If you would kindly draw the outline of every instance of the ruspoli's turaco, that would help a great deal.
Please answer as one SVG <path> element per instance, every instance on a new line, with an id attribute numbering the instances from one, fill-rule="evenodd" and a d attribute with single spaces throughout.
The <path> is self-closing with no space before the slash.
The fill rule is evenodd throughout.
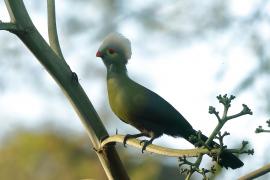
<path id="1" fill-rule="evenodd" d="M 131 45 L 129 40 L 118 33 L 111 33 L 106 37 L 96 53 L 96 56 L 102 58 L 107 70 L 107 87 L 110 106 L 113 112 L 124 122 L 129 124 L 138 129 L 141 133 L 133 135 L 128 134 L 125 138 L 124 145 L 128 138 L 135 138 L 143 136 L 149 137 L 150 141 L 143 140 L 144 145 L 142 151 L 157 138 L 164 134 L 165 134 L 175 137 L 181 137 L 193 144 L 195 144 L 194 140 L 188 138 L 192 135 L 196 136 L 197 132 L 181 114 L 169 103 L 157 94 L 132 80 L 128 77 L 126 65 L 131 56 Z M 243 162 L 231 153 L 223 152 L 220 156 L 219 164 L 227 168 L 229 167 L 235 169 L 243 166 Z M 201 139 L 204 141 L 208 140 L 206 136 L 202 135 Z M 213 141 L 210 146 L 218 145 Z"/>

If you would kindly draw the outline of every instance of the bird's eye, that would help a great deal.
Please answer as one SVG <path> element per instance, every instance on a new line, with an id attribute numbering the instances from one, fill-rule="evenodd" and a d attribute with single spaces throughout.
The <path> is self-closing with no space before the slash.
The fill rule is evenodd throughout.
<path id="1" fill-rule="evenodd" d="M 111 48 L 109 48 L 108 51 L 110 54 L 114 54 L 115 52 L 115 50 Z"/>

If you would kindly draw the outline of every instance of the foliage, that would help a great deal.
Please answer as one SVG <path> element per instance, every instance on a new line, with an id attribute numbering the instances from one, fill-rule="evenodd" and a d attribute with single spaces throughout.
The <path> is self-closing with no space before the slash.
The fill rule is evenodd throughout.
<path id="1" fill-rule="evenodd" d="M 38 132 L 34 132 L 17 129 L 14 133 L 13 131 L 10 136 L 5 139 L 0 148 L 1 159 L 0 160 L 0 179 L 35 179 L 39 180 L 46 179 L 82 179 L 87 178 L 102 179 L 106 179 L 106 176 L 96 156 L 89 151 L 90 147 L 86 138 L 77 136 L 72 138 L 55 133 L 51 131 Z"/>
<path id="2" fill-rule="evenodd" d="M 1 156 L 0 161 L 0 179 L 15 179 L 26 180 L 30 179 L 41 180 L 54 180 L 63 179 L 67 180 L 82 179 L 91 179 L 102 180 L 107 178 L 101 165 L 97 157 L 91 147 L 88 137 L 77 134 L 68 130 L 65 132 L 57 130 L 52 131 L 45 127 L 43 131 L 30 130 L 18 128 L 12 132 L 4 139 L 0 145 L 0 152 Z M 121 149 L 122 159 L 129 173 L 134 180 L 163 179 L 167 176 L 170 176 L 172 180 L 180 179 L 177 173 L 177 168 L 163 164 L 156 158 L 148 155 L 140 157 L 140 161 L 135 161 L 136 155 L 125 150 Z"/>

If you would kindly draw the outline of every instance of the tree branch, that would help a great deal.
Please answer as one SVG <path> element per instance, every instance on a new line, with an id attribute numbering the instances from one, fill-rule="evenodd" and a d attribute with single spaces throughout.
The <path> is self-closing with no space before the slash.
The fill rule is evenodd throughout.
<path id="1" fill-rule="evenodd" d="M 46 69 L 58 84 L 70 102 L 80 118 L 85 127 L 94 147 L 94 148 L 98 149 L 100 146 L 100 140 L 108 136 L 107 132 L 94 108 L 83 89 L 79 83 L 76 75 L 72 72 L 70 68 L 63 58 L 60 58 L 51 48 L 37 30 L 33 24 L 29 16 L 22 0 L 5 0 L 6 5 L 12 22 L 15 22 L 17 27 L 20 27 L 22 33 L 15 33 L 23 42 L 36 57 L 39 61 Z M 99 159 L 108 178 L 109 179 L 121 179 L 125 180 L 129 178 L 119 157 L 116 151 L 114 146 L 105 146 L 102 150 L 97 152 Z"/>
<path id="2" fill-rule="evenodd" d="M 195 157 L 202 153 L 204 154 L 211 153 L 209 150 L 205 149 L 192 149 L 182 150 L 167 148 L 159 146 L 152 144 L 151 144 L 146 147 L 146 151 L 150 152 L 151 153 L 155 153 L 161 155 L 163 155 L 173 157 Z M 101 148 L 100 146 L 101 150 L 105 145 L 116 142 L 123 143 L 125 135 L 114 135 L 104 139 L 101 143 Z M 141 149 L 143 145 L 142 143 L 141 145 L 139 140 L 134 138 L 131 138 L 127 140 L 126 143 L 127 144 L 140 149 Z"/>
<path id="3" fill-rule="evenodd" d="M 18 30 L 16 24 L 14 23 L 4 23 L 0 21 L 0 30 L 4 30 L 12 32 L 14 32 Z"/>
<path id="4" fill-rule="evenodd" d="M 55 7 L 55 0 L 47 0 L 47 7 L 48 25 L 48 30 L 49 40 L 50 46 L 59 57 L 64 59 L 59 42 L 58 37 L 56 22 Z"/>
<path id="5" fill-rule="evenodd" d="M 166 156 L 171 157 L 180 157 L 184 158 L 189 157 L 197 157 L 201 155 L 202 154 L 216 154 L 220 153 L 221 149 L 219 148 L 215 148 L 209 149 L 205 148 L 185 149 L 177 149 L 167 148 L 160 146 L 152 144 L 151 144 L 146 147 L 146 151 L 148 152 Z M 126 136 L 117 134 L 118 135 L 113 135 L 108 137 L 101 142 L 101 145 L 99 149 L 95 149 L 98 151 L 103 149 L 106 145 L 116 143 L 114 142 L 123 143 L 124 139 L 124 137 Z M 126 141 L 126 145 L 127 144 L 133 147 L 140 149 L 144 146 L 140 142 L 140 140 L 133 138 L 131 138 Z M 243 144 L 239 149 L 226 149 L 225 151 L 227 152 L 243 154 L 244 153 L 250 153 L 250 151 L 244 151 L 244 149 L 247 144 Z"/>
<path id="6" fill-rule="evenodd" d="M 247 114 L 252 115 L 252 111 L 249 109 L 247 105 L 243 104 L 243 108 L 241 112 L 234 115 L 228 116 L 228 111 L 231 105 L 231 101 L 236 98 L 232 95 L 228 97 L 226 93 L 225 95 L 221 96 L 222 95 L 217 96 L 218 102 L 224 105 L 223 113 L 222 117 L 219 116 L 219 112 L 212 106 L 209 107 L 209 113 L 215 115 L 218 121 L 217 125 L 209 137 L 204 144 L 203 147 L 207 148 L 210 144 L 217 136 L 220 132 L 220 136 L 221 134 L 220 130 L 221 130 L 225 123 L 232 119 L 242 116 Z M 200 154 L 197 158 L 196 162 L 194 163 L 192 168 L 191 169 L 185 172 L 188 172 L 186 179 L 190 179 L 193 173 L 196 171 L 205 176 L 205 174 L 203 170 L 202 173 L 198 170 L 202 160 L 204 154 Z M 242 144 L 242 148 L 233 153 L 242 153 L 253 154 L 255 150 L 244 150 L 244 148 L 247 144 L 247 142 L 243 142 Z M 223 142 L 220 145 L 220 150 L 222 151 L 224 147 L 222 146 Z M 224 140 L 220 139 L 218 139 L 222 141 Z M 222 137 L 223 136 L 219 137 L 222 138 Z"/>
<path id="7" fill-rule="evenodd" d="M 269 172 L 270 172 L 270 164 L 267 164 L 258 169 L 243 176 L 238 179 L 240 180 L 249 180 L 254 179 L 263 175 Z"/>
<path id="8" fill-rule="evenodd" d="M 270 129 L 265 129 L 261 126 L 258 126 L 258 128 L 256 128 L 255 133 L 264 133 L 262 132 L 270 133 Z M 267 120 L 266 122 L 268 125 L 269 128 L 270 126 L 270 120 Z"/>

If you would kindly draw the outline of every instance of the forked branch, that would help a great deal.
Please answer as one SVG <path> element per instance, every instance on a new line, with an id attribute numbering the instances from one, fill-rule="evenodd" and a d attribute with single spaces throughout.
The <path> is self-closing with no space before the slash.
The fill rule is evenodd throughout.
<path id="1" fill-rule="evenodd" d="M 76 78 L 76 74 L 72 71 L 62 56 L 57 36 L 55 17 L 54 1 L 48 0 L 49 13 L 54 13 L 49 16 L 51 36 L 51 46 L 45 41 L 32 22 L 22 0 L 5 0 L 6 6 L 11 19 L 11 23 L 0 25 L 1 29 L 8 30 L 17 35 L 33 54 L 37 57 L 38 61 L 42 64 L 54 79 L 67 97 L 80 118 L 85 127 L 94 147 L 97 148 L 100 146 L 100 140 L 108 136 L 108 134 L 98 115 L 86 94 Z M 129 179 L 124 167 L 114 147 L 115 146 L 106 146 L 103 150 L 97 153 L 98 156 L 108 179 Z"/>
<path id="2" fill-rule="evenodd" d="M 228 150 L 227 149 L 227 147 L 223 142 L 224 137 L 230 135 L 226 132 L 222 134 L 221 130 L 225 123 L 232 119 L 242 116 L 247 114 L 252 115 L 252 111 L 249 109 L 247 105 L 243 104 L 243 109 L 239 113 L 232 115 L 228 116 L 228 111 L 231 106 L 231 101 L 236 97 L 232 95 L 228 97 L 226 93 L 225 95 L 221 96 L 221 95 L 217 96 L 218 101 L 222 104 L 224 108 L 222 116 L 220 118 L 218 110 L 217 112 L 215 108 L 216 107 L 210 106 L 209 109 L 209 113 L 215 115 L 218 121 L 218 123 L 216 127 L 211 134 L 207 140 L 202 146 L 211 150 L 210 144 L 215 138 L 219 140 L 220 144 L 219 148 L 220 152 Z M 197 158 L 197 160 L 191 165 L 189 169 L 187 169 L 183 172 L 187 173 L 187 175 L 186 179 L 190 179 L 193 173 L 196 172 L 200 173 L 203 177 L 205 179 L 207 179 L 206 173 L 213 172 L 214 172 L 212 167 L 210 170 L 206 171 L 207 169 L 203 168 L 199 168 L 202 161 L 203 157 L 204 154 L 200 154 Z M 236 151 L 231 153 L 243 154 L 244 153 L 249 154 L 253 154 L 255 150 L 251 149 L 245 149 L 246 146 L 248 142 L 243 140 L 242 147 Z M 221 154 L 217 154 L 217 156 L 212 156 L 217 162 L 219 159 L 219 155 Z"/>

